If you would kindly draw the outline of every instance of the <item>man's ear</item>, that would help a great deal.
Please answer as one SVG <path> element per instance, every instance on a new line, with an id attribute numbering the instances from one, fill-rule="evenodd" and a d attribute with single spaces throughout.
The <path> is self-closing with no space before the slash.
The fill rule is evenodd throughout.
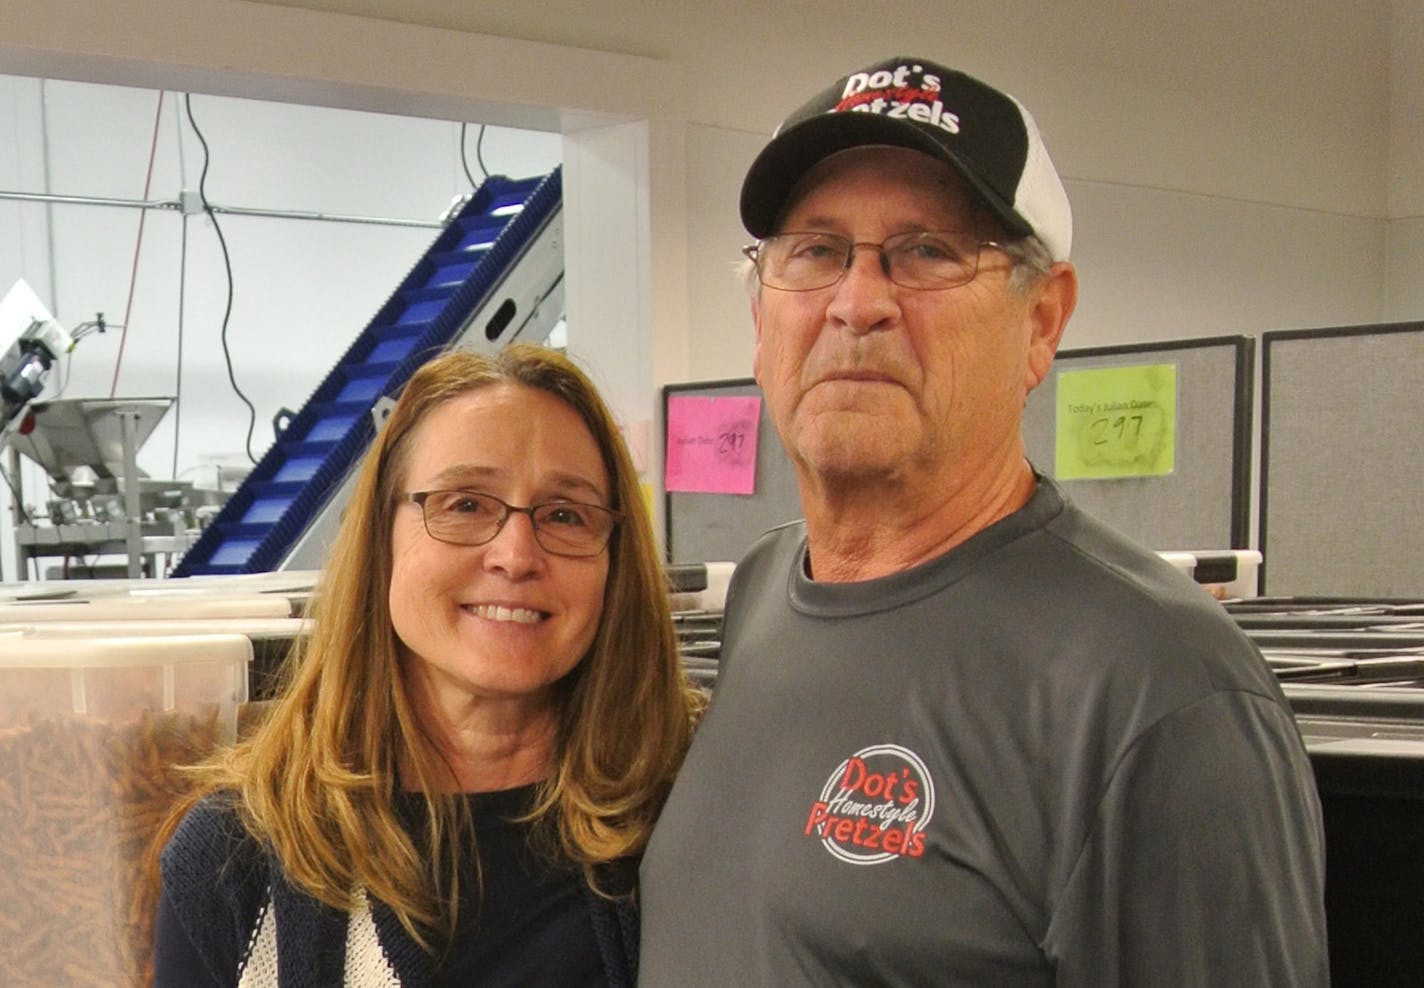
<path id="1" fill-rule="evenodd" d="M 1025 393 L 1030 392 L 1046 378 L 1069 319 L 1076 305 L 1078 285 L 1074 266 L 1068 262 L 1060 262 L 1053 265 L 1034 287 L 1026 315 L 1029 322 L 1029 338 L 1025 382 Z"/>

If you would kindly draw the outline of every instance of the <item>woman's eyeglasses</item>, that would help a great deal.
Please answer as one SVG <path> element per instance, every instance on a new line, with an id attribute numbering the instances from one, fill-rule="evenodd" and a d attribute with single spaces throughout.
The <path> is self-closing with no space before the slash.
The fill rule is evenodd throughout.
<path id="1" fill-rule="evenodd" d="M 477 546 L 493 541 L 512 513 L 526 514 L 530 519 L 536 544 L 551 554 L 569 557 L 597 556 L 605 547 L 623 515 L 607 507 L 566 500 L 547 501 L 524 507 L 512 505 L 490 494 L 464 490 L 432 490 L 407 493 L 403 499 L 421 506 L 426 531 L 435 540 L 454 545 Z"/>

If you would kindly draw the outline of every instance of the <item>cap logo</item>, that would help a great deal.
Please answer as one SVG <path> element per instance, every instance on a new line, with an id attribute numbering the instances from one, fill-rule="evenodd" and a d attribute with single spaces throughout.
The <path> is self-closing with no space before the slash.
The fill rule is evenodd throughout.
<path id="1" fill-rule="evenodd" d="M 922 65 L 901 65 L 895 68 L 856 73 L 848 76 L 839 103 L 828 112 L 869 112 L 937 127 L 951 134 L 959 134 L 960 122 L 957 114 L 946 111 L 939 97 L 941 82 L 939 76 L 924 72 Z"/>

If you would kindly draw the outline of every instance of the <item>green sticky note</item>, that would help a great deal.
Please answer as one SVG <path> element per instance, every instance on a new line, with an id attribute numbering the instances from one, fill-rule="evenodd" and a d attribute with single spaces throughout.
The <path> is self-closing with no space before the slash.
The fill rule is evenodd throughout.
<path id="1" fill-rule="evenodd" d="M 1061 479 L 1100 479 L 1161 476 L 1174 472 L 1178 366 L 1174 364 L 1147 365 L 1067 371 L 1058 374 L 1056 386 L 1056 476 Z"/>

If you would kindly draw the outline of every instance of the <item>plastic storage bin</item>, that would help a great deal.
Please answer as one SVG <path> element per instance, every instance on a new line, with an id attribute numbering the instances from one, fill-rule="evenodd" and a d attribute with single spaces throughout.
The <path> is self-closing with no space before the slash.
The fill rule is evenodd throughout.
<path id="1" fill-rule="evenodd" d="M 251 643 L 241 634 L 74 639 L 0 635 L 0 904 L 0 980 L 6 987 L 143 984 L 151 953 L 154 902 L 144 863 L 157 829 L 185 785 L 175 766 L 195 761 L 234 736 L 238 706 L 246 700 Z"/>
<path id="2" fill-rule="evenodd" d="M 1258 572 L 1263 557 L 1259 551 L 1235 549 L 1207 551 L 1161 551 L 1157 554 L 1200 584 L 1218 588 L 1220 598 L 1231 600 L 1257 597 Z"/>
<path id="3" fill-rule="evenodd" d="M 203 619 L 209 620 L 267 618 L 272 619 L 292 617 L 292 602 L 284 596 L 252 593 L 231 595 L 103 596 L 87 599 L 0 603 L 0 623 L 32 623 L 54 621 Z"/>

